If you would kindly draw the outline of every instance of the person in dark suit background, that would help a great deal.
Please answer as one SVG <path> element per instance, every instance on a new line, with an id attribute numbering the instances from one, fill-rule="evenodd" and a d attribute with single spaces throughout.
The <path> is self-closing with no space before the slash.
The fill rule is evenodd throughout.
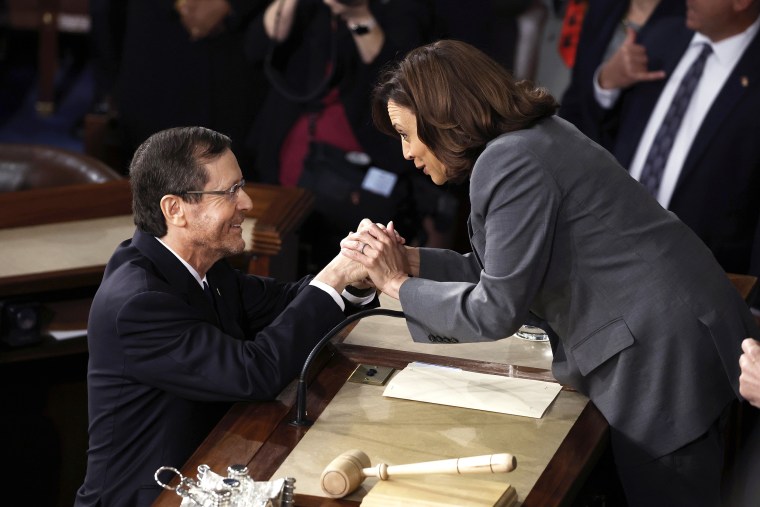
<path id="1" fill-rule="evenodd" d="M 106 266 L 104 277 L 92 303 L 88 327 L 88 390 L 90 443 L 86 476 L 76 498 L 75 506 L 148 506 L 161 491 L 152 476 L 160 466 L 181 466 L 235 401 L 273 399 L 299 372 L 309 352 L 328 330 L 364 305 L 378 306 L 371 287 L 357 297 L 343 288 L 367 275 L 362 267 L 338 254 L 319 274 L 288 283 L 240 273 L 229 266 L 222 258 L 243 252 L 242 222 L 252 203 L 243 187 L 244 181 L 228 137 L 201 127 L 167 129 L 152 136 L 139 147 L 129 170 L 137 232 L 119 246 Z"/>
<path id="2" fill-rule="evenodd" d="M 320 154 L 332 154 L 336 160 L 324 157 L 330 163 L 338 163 L 347 152 L 365 153 L 374 167 L 382 170 L 387 181 L 397 178 L 387 189 L 393 193 L 387 202 L 375 208 L 379 219 L 405 223 L 409 240 L 441 244 L 445 240 L 457 202 L 422 178 L 409 174 L 407 162 L 396 156 L 392 142 L 373 128 L 369 114 L 369 94 L 381 68 L 408 50 L 431 39 L 433 27 L 433 10 L 430 0 L 275 0 L 251 24 L 246 37 L 246 50 L 251 62 L 263 66 L 271 84 L 260 113 L 249 134 L 248 145 L 255 158 L 255 165 L 246 176 L 259 181 L 290 186 L 301 186 L 304 167 L 314 165 Z M 316 195 L 315 211 L 302 229 L 300 235 L 307 272 L 333 254 L 324 251 L 323 245 L 338 241 L 367 212 L 361 212 L 375 196 L 356 191 L 338 199 L 336 195 L 342 194 L 336 185 L 324 193 L 312 187 Z M 332 240 L 324 242 L 327 233 Z"/>
<path id="3" fill-rule="evenodd" d="M 244 171 L 251 167 L 252 161 L 245 148 L 245 137 L 257 114 L 266 91 L 266 82 L 260 68 L 250 63 L 245 56 L 243 37 L 248 24 L 267 4 L 266 0 L 90 0 L 95 58 L 96 98 L 99 111 L 106 111 L 117 117 L 121 140 L 122 171 L 126 171 L 131 154 L 151 134 L 170 127 L 200 125 L 222 132 L 232 138 L 234 150 Z"/>
<path id="4" fill-rule="evenodd" d="M 689 225 L 706 244 L 726 271 L 760 275 L 760 176 L 760 114 L 760 41 L 759 28 L 760 4 L 758 0 L 727 1 L 695 0 L 688 3 L 686 23 L 671 19 L 660 22 L 649 31 L 645 57 L 632 58 L 630 40 L 600 69 L 596 92 L 598 101 L 607 109 L 608 125 L 614 125 L 612 152 L 635 179 L 640 179 L 649 149 L 658 138 L 657 133 L 677 87 L 691 62 L 695 60 L 701 43 L 711 44 L 712 52 L 706 59 L 703 74 L 690 101 L 668 157 L 660 186 L 656 196 L 660 203 Z M 660 79 L 649 80 L 652 73 L 660 73 Z"/>
<path id="5" fill-rule="evenodd" d="M 441 41 L 412 51 L 379 81 L 372 114 L 380 130 L 401 139 L 402 154 L 439 185 L 453 179 L 470 178 L 471 211 L 467 226 L 473 251 L 464 255 L 448 250 L 398 246 L 392 223 L 384 228 L 367 219 L 341 243 L 343 254 L 365 266 L 373 283 L 386 294 L 399 299 L 414 341 L 437 343 L 469 342 L 500 339 L 514 333 L 531 313 L 544 320 L 552 344 L 554 377 L 589 397 L 610 423 L 613 454 L 629 505 L 719 505 L 724 425 L 729 405 L 738 398 L 740 341 L 757 331 L 747 306 L 706 247 L 687 226 L 665 210 L 608 153 L 555 114 L 556 102 L 546 91 L 525 82 L 515 83 L 498 64 L 465 42 Z"/>
<path id="6" fill-rule="evenodd" d="M 683 18 L 685 11 L 685 0 L 632 0 L 627 2 L 618 0 L 590 0 L 585 15 L 575 55 L 575 62 L 572 69 L 570 82 L 562 97 L 558 115 L 572 123 L 588 137 L 609 149 L 610 140 L 602 138 L 603 129 L 601 123 L 604 110 L 597 103 L 594 96 L 594 77 L 601 64 L 611 57 L 623 41 L 628 30 L 634 31 L 637 44 L 644 45 L 650 28 L 659 19 L 673 16 Z"/>

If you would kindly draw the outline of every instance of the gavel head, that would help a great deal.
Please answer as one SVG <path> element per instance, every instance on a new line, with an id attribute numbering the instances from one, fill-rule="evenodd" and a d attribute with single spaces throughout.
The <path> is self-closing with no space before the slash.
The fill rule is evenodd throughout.
<path id="1" fill-rule="evenodd" d="M 370 467 L 371 463 L 369 458 L 363 451 L 354 449 L 341 454 L 328 464 L 322 473 L 320 479 L 320 483 L 322 491 L 331 498 L 341 498 L 353 492 L 360 486 L 364 479 L 363 469 Z"/>

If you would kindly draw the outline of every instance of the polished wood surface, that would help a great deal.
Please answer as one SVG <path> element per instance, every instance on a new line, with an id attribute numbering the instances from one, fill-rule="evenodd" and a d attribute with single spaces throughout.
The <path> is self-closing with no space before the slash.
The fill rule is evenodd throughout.
<path id="1" fill-rule="evenodd" d="M 131 192 L 128 180 L 117 180 L 96 184 L 84 184 L 0 193 L 0 209 L 5 210 L 0 216 L 0 229 L 56 223 L 129 214 L 131 214 Z"/>
<path id="2" fill-rule="evenodd" d="M 198 465 L 206 464 L 215 470 L 224 471 L 229 464 L 240 463 L 246 464 L 254 480 L 269 480 L 306 433 L 309 427 L 291 425 L 295 415 L 296 394 L 294 381 L 274 402 L 239 403 L 226 415 L 181 469 L 183 475 L 195 477 Z M 478 371 L 545 380 L 549 372 L 533 369 L 526 369 L 510 365 L 498 365 L 454 358 L 397 351 L 389 355 L 387 350 L 337 343 L 324 349 L 318 358 L 324 361 L 324 367 L 315 366 L 318 373 L 309 384 L 307 399 L 307 411 L 310 419 L 316 420 L 325 409 L 358 364 L 370 360 L 370 364 L 398 367 L 405 367 L 409 362 L 420 360 Z M 523 504 L 529 506 L 562 506 L 574 492 L 593 466 L 606 445 L 607 423 L 595 407 L 589 402 Z M 342 499 L 338 500 L 299 494 L 296 482 L 296 506 L 355 506 L 358 502 Z M 165 491 L 153 505 L 177 507 L 179 499 L 174 492 Z"/>
<path id="3" fill-rule="evenodd" d="M 305 189 L 293 187 L 284 187 L 262 184 L 247 184 L 245 188 L 253 203 L 253 207 L 245 216 L 257 219 L 253 231 L 252 249 L 248 254 L 247 272 L 287 280 L 295 279 L 295 270 L 297 247 L 296 231 L 311 211 L 314 204 L 314 195 Z"/>

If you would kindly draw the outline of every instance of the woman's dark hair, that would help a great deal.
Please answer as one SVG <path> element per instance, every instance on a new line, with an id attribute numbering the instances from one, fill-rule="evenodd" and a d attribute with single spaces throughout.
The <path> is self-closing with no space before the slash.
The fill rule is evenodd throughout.
<path id="1" fill-rule="evenodd" d="M 446 167 L 450 178 L 460 182 L 468 176 L 477 157 L 481 154 L 487 143 L 503 133 L 531 127 L 540 120 L 555 113 L 558 105 L 553 96 L 544 88 L 540 88 L 527 81 L 516 82 L 505 69 L 478 49 L 464 42 L 452 40 L 442 40 L 413 50 L 403 59 L 385 71 L 373 93 L 372 108 L 373 121 L 378 129 L 394 137 L 398 135 L 388 118 L 387 105 L 389 101 L 410 110 L 416 116 L 418 137 Z"/>
<path id="2" fill-rule="evenodd" d="M 134 221 L 139 230 L 162 238 L 167 232 L 166 222 L 160 207 L 160 202 L 164 195 L 176 195 L 189 202 L 196 202 L 203 196 L 196 194 L 185 194 L 191 190 L 202 190 L 208 181 L 208 173 L 203 165 L 218 158 L 231 147 L 231 138 L 204 127 L 182 127 L 161 131 L 151 136 L 139 146 L 135 153 L 129 168 Z"/>

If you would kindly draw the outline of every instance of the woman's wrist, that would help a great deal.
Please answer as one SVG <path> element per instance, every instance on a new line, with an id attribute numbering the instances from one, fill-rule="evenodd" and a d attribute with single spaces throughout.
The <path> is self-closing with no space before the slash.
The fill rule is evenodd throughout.
<path id="1" fill-rule="evenodd" d="M 407 261 L 409 269 L 409 276 L 419 276 L 420 270 L 420 253 L 419 248 L 413 247 L 405 246 Z"/>

